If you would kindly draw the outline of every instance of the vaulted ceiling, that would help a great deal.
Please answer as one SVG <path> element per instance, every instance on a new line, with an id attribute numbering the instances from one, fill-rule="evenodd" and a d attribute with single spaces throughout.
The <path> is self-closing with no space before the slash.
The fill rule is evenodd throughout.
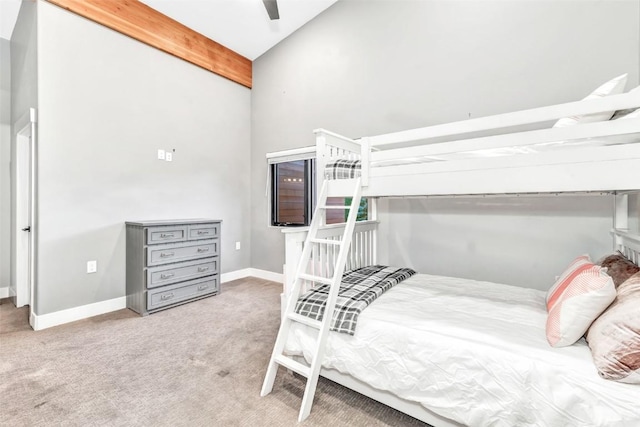
<path id="1" fill-rule="evenodd" d="M 336 2 L 338 0 L 277 0 L 281 19 L 271 21 L 261 0 L 140 0 L 145 4 L 251 60 L 255 59 Z M 0 0 L 0 38 L 10 39 L 18 12 L 21 0 Z"/>

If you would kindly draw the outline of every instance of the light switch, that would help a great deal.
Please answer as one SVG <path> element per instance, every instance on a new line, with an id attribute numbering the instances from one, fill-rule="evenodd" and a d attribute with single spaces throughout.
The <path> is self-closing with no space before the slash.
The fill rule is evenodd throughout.
<path id="1" fill-rule="evenodd" d="M 238 240 L 235 244 L 235 248 L 236 250 L 240 250 L 241 248 L 241 242 L 239 241 Z"/>
<path id="2" fill-rule="evenodd" d="M 93 273 L 97 272 L 97 260 L 87 261 L 87 273 Z"/>
<path id="3" fill-rule="evenodd" d="M 165 160 L 169 162 L 173 161 L 172 160 L 172 153 L 168 152 L 166 152 L 165 156 Z"/>
<path id="4" fill-rule="evenodd" d="M 164 160 L 165 158 L 165 151 L 162 149 L 158 149 L 157 156 L 159 160 Z"/>

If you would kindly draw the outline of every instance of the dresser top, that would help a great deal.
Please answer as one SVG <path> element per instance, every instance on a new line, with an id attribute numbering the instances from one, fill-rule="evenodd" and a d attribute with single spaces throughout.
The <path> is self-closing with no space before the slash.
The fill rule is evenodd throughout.
<path id="1" fill-rule="evenodd" d="M 126 225 L 132 225 L 145 227 L 146 226 L 161 226 L 181 224 L 197 224 L 201 223 L 222 222 L 222 221 L 217 219 L 201 218 L 193 218 L 189 219 L 185 219 L 163 220 L 154 220 L 132 221 L 126 221 Z"/>

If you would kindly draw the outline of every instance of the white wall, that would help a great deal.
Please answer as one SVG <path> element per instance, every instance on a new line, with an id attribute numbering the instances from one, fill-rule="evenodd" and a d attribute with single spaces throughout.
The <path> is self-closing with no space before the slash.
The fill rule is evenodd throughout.
<path id="1" fill-rule="evenodd" d="M 11 77 L 10 54 L 10 41 L 0 37 L 0 298 L 5 292 L 9 285 L 10 277 L 10 220 L 11 216 L 10 205 L 10 166 L 11 144 Z"/>
<path id="2" fill-rule="evenodd" d="M 249 250 L 235 251 L 235 240 L 249 248 L 249 208 L 250 90 L 237 84 L 40 0 L 38 17 L 39 153 L 39 222 L 38 281 L 36 308 L 37 315 L 125 296 L 125 220 L 212 218 L 222 220 L 222 272 L 228 272 L 249 267 Z M 173 163 L 158 161 L 156 155 L 159 148 L 175 151 Z M 86 275 L 86 263 L 90 260 L 98 260 L 98 273 Z"/>
<path id="3" fill-rule="evenodd" d="M 264 194 L 267 152 L 314 144 L 312 129 L 322 127 L 353 137 L 382 133 L 581 99 L 604 81 L 628 71 L 630 88 L 638 84 L 640 17 L 639 1 L 563 1 L 545 2 L 529 0 L 503 1 L 341 1 L 255 61 L 252 100 L 252 267 L 279 272 L 283 261 L 283 238 L 279 230 L 266 228 L 267 204 Z M 382 249 L 389 263 L 405 263 L 419 270 L 545 288 L 573 257 L 588 250 L 594 257 L 610 249 L 610 200 L 606 199 L 537 199 L 529 201 L 447 201 L 440 199 L 390 201 L 383 215 Z"/>
<path id="4" fill-rule="evenodd" d="M 546 290 L 553 284 L 554 280 L 576 256 L 587 253 L 596 259 L 612 250 L 612 238 L 608 235 L 612 225 L 612 198 L 593 196 L 524 196 L 520 197 L 390 200 L 386 208 L 381 209 L 381 238 L 385 244 L 381 245 L 381 259 L 392 265 L 407 265 L 422 272 L 491 281 Z"/>
<path id="5" fill-rule="evenodd" d="M 10 48 L 11 86 L 11 126 L 28 114 L 29 108 L 38 108 L 37 67 L 37 3 L 33 0 L 23 0 L 21 5 L 17 20 L 11 38 Z M 11 218 L 10 233 L 12 242 L 10 252 L 14 254 L 16 231 L 15 216 L 12 212 Z M 11 129 L 11 156 L 15 156 L 15 133 L 21 129 Z M 11 257 L 11 282 L 15 283 L 15 259 Z M 11 177 L 13 186 L 15 174 L 15 160 L 11 165 Z M 15 206 L 15 191 L 11 191 L 11 206 Z"/>

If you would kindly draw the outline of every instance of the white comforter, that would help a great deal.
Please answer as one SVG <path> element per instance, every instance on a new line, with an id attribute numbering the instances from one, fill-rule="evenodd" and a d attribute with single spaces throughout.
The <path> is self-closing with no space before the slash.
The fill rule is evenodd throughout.
<path id="1" fill-rule="evenodd" d="M 362 313 L 354 336 L 331 332 L 323 365 L 350 375 L 376 388 L 389 391 L 404 399 L 419 402 L 437 414 L 469 426 L 559 426 L 640 426 L 640 386 L 612 382 L 600 379 L 592 362 L 590 352 L 583 339 L 571 347 L 554 349 L 546 342 L 544 292 L 493 283 L 419 274 L 397 285 L 379 298 Z M 317 332 L 301 324 L 294 324 L 286 352 L 304 355 L 309 362 Z"/>

